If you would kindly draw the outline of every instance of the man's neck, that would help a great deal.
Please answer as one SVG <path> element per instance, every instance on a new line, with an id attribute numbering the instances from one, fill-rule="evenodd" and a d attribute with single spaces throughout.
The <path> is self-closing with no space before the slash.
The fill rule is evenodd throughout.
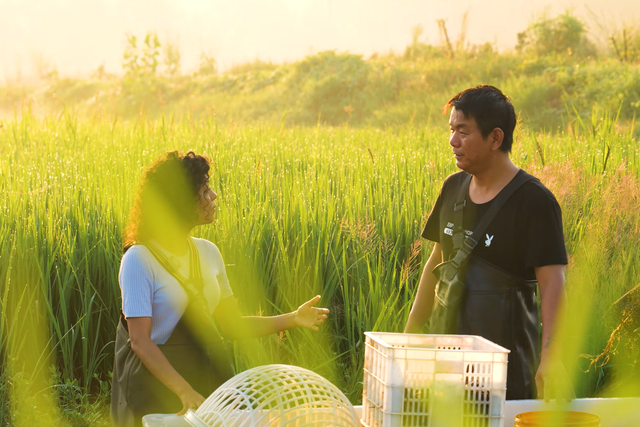
<path id="1" fill-rule="evenodd" d="M 518 172 L 520 168 L 516 167 L 507 155 L 496 159 L 491 166 L 480 172 L 474 174 L 470 185 L 469 192 L 470 197 L 474 203 L 484 203 L 493 199 L 515 176 Z"/>

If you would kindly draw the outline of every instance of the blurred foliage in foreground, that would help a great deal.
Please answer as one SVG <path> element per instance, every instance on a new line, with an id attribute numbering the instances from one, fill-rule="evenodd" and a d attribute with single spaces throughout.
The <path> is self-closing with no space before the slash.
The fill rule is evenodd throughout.
<path id="1" fill-rule="evenodd" d="M 569 11 L 556 17 L 541 16 L 518 35 L 518 43 L 514 51 L 498 52 L 491 44 L 473 45 L 466 40 L 466 15 L 461 33 L 453 40 L 449 35 L 444 21 L 439 21 L 441 45 L 432 45 L 421 42 L 423 29 L 419 26 L 413 29 L 413 40 L 403 54 L 374 55 L 366 60 L 358 55 L 328 51 L 312 55 L 294 63 L 279 65 L 258 61 L 238 66 L 218 74 L 215 59 L 203 53 L 199 69 L 190 74 L 180 74 L 180 51 L 170 43 L 163 45 L 152 31 L 141 40 L 129 34 L 123 56 L 124 76 L 107 75 L 102 67 L 86 79 L 61 77 L 52 67 L 42 66 L 42 84 L 26 85 L 16 82 L 0 88 L 0 108 L 6 115 L 18 111 L 27 103 L 34 112 L 59 113 L 67 106 L 87 116 L 102 115 L 135 118 L 142 112 L 150 117 L 165 115 L 212 117 L 221 122 L 251 123 L 260 122 L 282 125 L 344 124 L 381 127 L 409 123 L 424 124 L 436 119 L 442 105 L 454 94 L 467 87 L 479 84 L 493 84 L 504 90 L 513 100 L 525 123 L 536 129 L 557 130 L 565 125 L 570 115 L 578 114 L 586 119 L 594 106 L 607 111 L 620 111 L 620 120 L 629 121 L 640 112 L 640 25 L 628 25 L 607 32 L 602 40 L 597 41 L 584 23 Z"/>

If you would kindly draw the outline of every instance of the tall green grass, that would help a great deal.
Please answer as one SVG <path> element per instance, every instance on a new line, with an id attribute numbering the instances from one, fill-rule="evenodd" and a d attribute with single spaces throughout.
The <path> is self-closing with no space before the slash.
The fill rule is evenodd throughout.
<path id="1" fill-rule="evenodd" d="M 290 363 L 311 368 L 335 382 L 355 404 L 361 402 L 364 330 L 402 331 L 431 245 L 418 236 L 445 177 L 456 170 L 450 154 L 445 118 L 425 129 L 412 125 L 388 129 L 336 127 L 295 128 L 261 125 L 243 126 L 221 125 L 214 120 L 165 117 L 155 121 L 81 120 L 69 113 L 37 119 L 26 113 L 21 120 L 2 122 L 0 129 L 0 283 L 1 425 L 15 425 L 23 396 L 40 395 L 69 407 L 69 394 L 80 393 L 82 399 L 107 393 L 113 358 L 113 342 L 120 306 L 118 279 L 121 235 L 141 172 L 160 154 L 171 149 L 194 150 L 212 158 L 211 185 L 219 195 L 216 223 L 195 230 L 195 235 L 214 241 L 222 250 L 233 290 L 245 313 L 276 314 L 289 311 L 316 294 L 324 295 L 321 304 L 332 309 L 330 319 L 319 333 L 297 330 L 233 345 L 239 369 L 265 363 Z M 569 321 L 566 360 L 575 379 L 579 396 L 591 396 L 606 389 L 606 371 L 581 372 L 588 364 L 578 355 L 600 353 L 614 325 L 607 323 L 611 303 L 639 282 L 640 188 L 640 157 L 632 129 L 619 130 L 615 117 L 595 111 L 586 119 L 578 117 L 566 123 L 567 133 L 553 135 L 520 129 L 512 156 L 516 164 L 538 176 L 555 193 L 563 209 L 566 242 L 570 255 L 567 284 L 573 321 Z M 29 388 L 17 378 L 41 378 Z M 50 409 L 49 417 L 73 418 Z"/>

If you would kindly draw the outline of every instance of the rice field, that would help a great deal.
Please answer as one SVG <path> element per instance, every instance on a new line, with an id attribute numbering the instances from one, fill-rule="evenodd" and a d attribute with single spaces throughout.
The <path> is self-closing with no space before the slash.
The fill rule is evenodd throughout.
<path id="1" fill-rule="evenodd" d="M 217 220 L 193 232 L 218 244 L 224 257 L 232 287 L 245 314 L 277 314 L 289 311 L 316 294 L 322 294 L 321 305 L 332 309 L 330 319 L 318 333 L 297 330 L 233 345 L 239 370 L 265 363 L 291 363 L 314 370 L 338 385 L 355 405 L 362 400 L 363 331 L 401 331 L 408 315 L 421 271 L 432 247 L 418 236 L 445 177 L 456 171 L 448 142 L 446 118 L 425 128 L 410 126 L 384 129 L 339 127 L 286 128 L 273 125 L 221 125 L 212 119 L 164 118 L 126 122 L 106 118 L 81 119 L 69 113 L 37 119 L 25 113 L 20 120 L 0 121 L 0 425 L 28 425 L 36 414 L 53 425 L 61 419 L 74 426 L 74 398 L 98 414 L 81 422 L 103 424 L 113 358 L 113 341 L 120 308 L 117 276 L 121 251 L 121 237 L 141 172 L 160 154 L 170 149 L 193 150 L 212 158 L 211 186 L 218 194 Z M 546 134 L 520 129 L 512 156 L 516 164 L 537 176 L 554 192 L 562 208 L 566 243 L 570 258 L 567 277 L 569 301 L 563 356 L 581 397 L 606 393 L 608 372 L 604 367 L 584 373 L 589 361 L 579 355 L 600 353 L 615 326 L 611 304 L 640 281 L 640 151 L 632 127 L 619 127 L 615 117 L 594 114 L 589 121 L 573 120 L 562 134 Z"/>

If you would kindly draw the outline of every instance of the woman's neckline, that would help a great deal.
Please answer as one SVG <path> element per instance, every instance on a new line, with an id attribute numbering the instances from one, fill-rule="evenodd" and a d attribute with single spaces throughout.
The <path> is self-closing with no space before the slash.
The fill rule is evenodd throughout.
<path id="1" fill-rule="evenodd" d="M 157 240 L 153 239 L 150 239 L 150 243 L 152 244 L 157 248 L 166 256 L 175 258 L 179 260 L 182 260 L 188 258 L 190 252 L 189 245 L 187 245 L 187 249 L 184 254 L 180 255 L 177 254 L 171 251 L 170 251 L 160 244 Z M 191 236 L 188 236 L 188 239 L 191 239 Z"/>

